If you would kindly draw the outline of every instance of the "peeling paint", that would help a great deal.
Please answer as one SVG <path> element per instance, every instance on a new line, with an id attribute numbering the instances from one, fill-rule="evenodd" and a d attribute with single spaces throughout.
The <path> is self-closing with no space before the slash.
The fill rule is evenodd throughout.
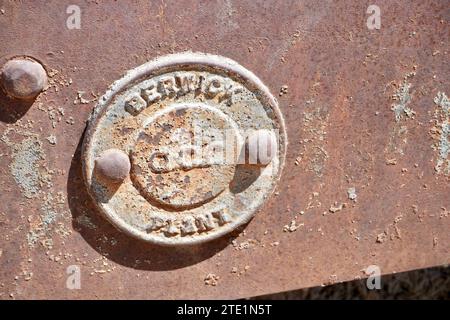
<path id="1" fill-rule="evenodd" d="M 409 91 L 411 87 L 411 84 L 404 81 L 402 85 L 392 97 L 393 100 L 398 101 L 398 103 L 392 105 L 391 109 L 395 114 L 395 121 L 398 122 L 406 116 L 408 118 L 413 118 L 416 112 L 407 106 L 411 100 L 411 96 Z"/>
<path id="2" fill-rule="evenodd" d="M 442 92 L 438 92 L 437 96 L 433 99 L 435 104 L 441 108 L 437 112 L 437 116 L 441 122 L 437 121 L 434 131 L 439 134 L 438 141 L 436 144 L 431 147 L 438 151 L 438 157 L 436 161 L 435 170 L 438 174 L 442 173 L 445 175 L 450 175 L 450 158 L 449 160 L 450 148 L 450 102 L 446 94 Z"/>
<path id="3" fill-rule="evenodd" d="M 14 152 L 13 160 L 10 166 L 10 171 L 16 182 L 21 188 L 25 197 L 32 198 L 38 194 L 42 180 L 39 170 L 39 162 L 44 159 L 44 154 L 42 150 L 42 144 L 37 137 L 32 136 L 24 140 L 16 146 L 14 147 L 13 154 Z"/>
<path id="4" fill-rule="evenodd" d="M 412 97 L 410 93 L 411 84 L 406 81 L 415 75 L 415 72 L 405 75 L 402 84 L 391 97 L 392 100 L 397 101 L 391 106 L 391 110 L 394 112 L 395 118 L 395 124 L 392 129 L 385 151 L 387 158 L 386 160 L 393 159 L 398 155 L 404 155 L 404 149 L 408 142 L 408 126 L 405 120 L 413 119 L 416 113 L 413 109 L 408 106 L 411 103 Z"/>
<path id="5" fill-rule="evenodd" d="M 51 236 L 52 230 L 61 214 L 59 212 L 64 203 L 54 198 L 52 192 L 43 195 L 43 197 L 39 216 L 29 216 L 30 229 L 27 235 L 27 242 L 29 247 L 34 247 L 39 242 L 49 250 L 53 245 L 53 240 Z M 62 234 L 69 232 L 64 225 L 60 224 L 55 232 Z M 59 197 L 58 193 L 56 197 Z"/>
<path id="6" fill-rule="evenodd" d="M 28 199 L 36 199 L 36 207 L 32 201 L 27 201 L 29 208 L 38 208 L 37 212 L 29 215 L 27 219 L 29 225 L 27 234 L 25 235 L 24 239 L 29 248 L 33 248 L 39 243 L 49 251 L 53 246 L 54 242 L 52 236 L 57 234 L 64 238 L 71 234 L 71 230 L 61 222 L 57 222 L 61 218 L 67 219 L 72 217 L 64 209 L 66 198 L 64 192 L 60 191 L 56 193 L 53 189 L 53 183 L 52 179 L 55 172 L 49 168 L 46 159 L 46 155 L 43 148 L 43 144 L 38 135 L 27 130 L 33 128 L 31 120 L 25 123 L 18 121 L 15 125 L 7 127 L 0 139 L 3 143 L 11 149 L 11 154 L 12 160 L 9 166 L 10 172 L 14 180 L 20 188 L 20 195 Z M 22 137 L 21 142 L 16 142 L 17 137 Z"/>

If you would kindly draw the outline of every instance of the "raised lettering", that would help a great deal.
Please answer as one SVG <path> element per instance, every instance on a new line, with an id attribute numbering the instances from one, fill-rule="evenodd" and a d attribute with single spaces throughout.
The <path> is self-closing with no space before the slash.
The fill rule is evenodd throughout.
<path id="1" fill-rule="evenodd" d="M 203 215 L 200 215 L 195 218 L 198 231 L 205 231 L 209 230 L 214 229 L 215 226 L 212 215 L 213 214 L 207 213 Z"/>
<path id="2" fill-rule="evenodd" d="M 157 85 L 152 81 L 149 86 L 145 89 L 142 89 L 141 91 L 141 95 L 147 102 L 149 104 L 153 103 L 160 100 L 162 96 L 157 90 Z"/>

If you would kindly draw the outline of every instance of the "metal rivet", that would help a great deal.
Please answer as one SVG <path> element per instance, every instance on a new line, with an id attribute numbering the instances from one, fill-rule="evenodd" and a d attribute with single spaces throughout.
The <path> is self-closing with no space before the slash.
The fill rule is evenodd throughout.
<path id="1" fill-rule="evenodd" d="M 253 132 L 249 135 L 247 139 L 248 161 L 249 164 L 263 165 L 264 166 L 269 164 L 277 152 L 277 143 L 275 135 L 271 131 L 267 130 L 258 130 Z"/>
<path id="2" fill-rule="evenodd" d="M 116 149 L 108 149 L 101 154 L 95 161 L 96 168 L 100 174 L 104 177 L 116 182 L 122 181 L 128 176 L 131 166 L 129 158 L 127 154 L 120 150 Z"/>
<path id="3" fill-rule="evenodd" d="M 47 85 L 47 75 L 45 70 L 40 63 L 37 62 L 30 59 L 19 58 L 8 61 L 2 68 L 0 77 L 2 85 L 7 95 L 13 98 L 24 100 L 34 99 Z"/>

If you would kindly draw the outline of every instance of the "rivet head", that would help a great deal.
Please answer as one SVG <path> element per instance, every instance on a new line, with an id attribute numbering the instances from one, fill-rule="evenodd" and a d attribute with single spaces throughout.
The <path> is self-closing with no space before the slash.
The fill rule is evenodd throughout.
<path id="1" fill-rule="evenodd" d="M 45 70 L 40 63 L 37 62 L 30 59 L 20 58 L 8 61 L 3 67 L 1 71 L 0 78 L 2 86 L 9 97 L 24 100 L 34 99 L 47 85 L 47 75 Z"/>
<path id="2" fill-rule="evenodd" d="M 114 182 L 120 182 L 124 180 L 128 175 L 131 167 L 130 161 L 128 155 L 122 151 L 117 149 L 108 149 L 101 154 L 95 161 L 96 170 L 104 177 Z"/>
<path id="3" fill-rule="evenodd" d="M 263 130 L 257 130 L 249 134 L 246 143 L 246 147 L 248 151 L 248 164 L 258 165 L 265 166 L 269 164 L 277 152 L 277 140 L 275 134 L 271 131 L 261 129 Z"/>

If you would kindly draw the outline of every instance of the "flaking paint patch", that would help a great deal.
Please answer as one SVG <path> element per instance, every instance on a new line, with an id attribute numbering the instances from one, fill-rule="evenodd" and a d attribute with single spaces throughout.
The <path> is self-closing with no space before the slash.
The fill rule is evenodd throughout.
<path id="1" fill-rule="evenodd" d="M 24 197 L 28 199 L 36 199 L 39 204 L 39 210 L 35 213 L 31 212 L 27 218 L 29 226 L 29 230 L 24 240 L 25 240 L 29 248 L 34 248 L 36 244 L 40 244 L 49 251 L 53 246 L 53 235 L 58 234 L 63 240 L 73 232 L 65 225 L 61 218 L 67 221 L 71 221 L 71 215 L 69 211 L 65 210 L 65 205 L 66 199 L 63 191 L 54 192 L 52 178 L 55 171 L 49 168 L 43 148 L 43 144 L 38 135 L 29 131 L 33 126 L 33 121 L 30 120 L 25 122 L 19 121 L 15 124 L 7 127 L 1 136 L 0 141 L 10 148 L 12 161 L 9 166 L 10 172 L 16 182 L 20 188 Z M 13 136 L 22 138 L 21 142 L 17 143 Z M 30 207 L 34 207 L 32 202 L 28 202 Z"/>
<path id="2" fill-rule="evenodd" d="M 436 112 L 436 124 L 431 131 L 438 135 L 438 141 L 431 147 L 438 151 L 438 156 L 436 161 L 435 170 L 438 174 L 450 175 L 450 158 L 449 160 L 450 149 L 450 101 L 446 94 L 442 92 L 438 92 L 437 96 L 434 98 L 434 102 L 439 108 Z"/>
<path id="3" fill-rule="evenodd" d="M 47 193 L 40 193 L 42 196 L 42 202 L 39 216 L 29 216 L 30 228 L 27 237 L 27 243 L 30 248 L 34 247 L 37 243 L 41 243 L 46 249 L 51 249 L 53 245 L 53 240 L 52 235 L 55 233 L 59 234 L 63 239 L 66 236 L 70 235 L 71 231 L 66 228 L 63 223 L 57 223 L 60 218 L 64 217 L 63 210 L 65 202 L 65 198 L 62 192 L 58 192 L 55 197 L 53 192 L 51 191 Z"/>
<path id="4" fill-rule="evenodd" d="M 42 149 L 42 144 L 36 136 L 32 136 L 27 138 L 17 145 L 13 147 L 13 160 L 10 166 L 10 171 L 15 181 L 21 188 L 25 197 L 30 198 L 37 196 L 42 182 L 42 177 L 39 170 L 40 165 L 40 161 L 44 160 L 44 153 Z"/>
<path id="5" fill-rule="evenodd" d="M 398 101 L 398 103 L 393 104 L 391 108 L 395 115 L 395 121 L 399 122 L 405 117 L 409 118 L 413 118 L 415 114 L 414 110 L 407 106 L 411 102 L 411 97 L 410 92 L 411 84 L 405 80 L 401 86 L 394 94 L 391 98 L 395 101 Z"/>
<path id="6" fill-rule="evenodd" d="M 396 91 L 391 97 L 395 102 L 391 107 L 391 109 L 394 113 L 395 123 L 390 134 L 388 143 L 385 149 L 385 153 L 388 161 L 395 159 L 397 155 L 404 156 L 404 149 L 408 142 L 408 126 L 406 120 L 413 119 L 416 113 L 413 109 L 408 106 L 411 104 L 412 97 L 410 91 L 412 85 L 408 83 L 408 79 L 414 76 L 415 72 L 405 75 L 402 83 Z"/>

